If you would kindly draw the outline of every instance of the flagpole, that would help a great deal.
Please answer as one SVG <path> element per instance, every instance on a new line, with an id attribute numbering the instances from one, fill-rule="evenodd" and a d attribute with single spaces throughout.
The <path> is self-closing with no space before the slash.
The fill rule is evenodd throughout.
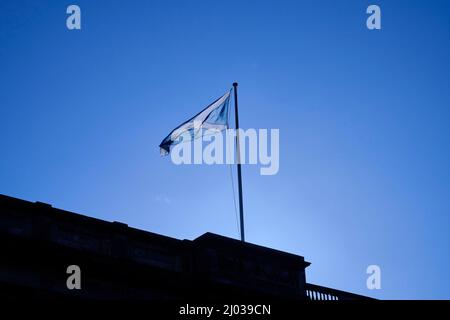
<path id="1" fill-rule="evenodd" d="M 235 113 L 236 140 L 237 165 L 238 183 L 239 201 L 240 221 L 240 225 L 241 241 L 245 243 L 244 222 L 243 201 L 242 186 L 241 163 L 240 152 L 239 125 L 238 108 L 237 89 L 238 83 L 234 81 L 233 85 L 234 91 Z"/>

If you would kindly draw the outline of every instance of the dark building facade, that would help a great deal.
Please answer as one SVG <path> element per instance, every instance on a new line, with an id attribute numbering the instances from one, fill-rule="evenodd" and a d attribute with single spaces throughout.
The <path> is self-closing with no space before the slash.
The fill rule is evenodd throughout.
<path id="1" fill-rule="evenodd" d="M 213 234 L 207 233 L 193 240 L 180 240 L 136 229 L 119 222 L 108 222 L 54 208 L 48 204 L 38 202 L 34 203 L 0 195 L 0 241 L 2 249 L 0 264 L 0 297 L 37 299 L 90 300 L 177 300 L 196 299 L 216 301 L 226 298 L 242 299 L 246 298 L 306 300 L 353 300 L 370 298 L 306 283 L 305 269 L 310 265 L 303 257 Z M 81 271 L 81 290 L 69 289 L 66 283 L 69 276 L 66 269 L 72 265 L 78 266 Z"/>

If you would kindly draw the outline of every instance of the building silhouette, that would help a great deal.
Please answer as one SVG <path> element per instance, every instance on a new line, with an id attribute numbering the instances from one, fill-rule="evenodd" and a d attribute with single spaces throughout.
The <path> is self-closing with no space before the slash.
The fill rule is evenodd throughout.
<path id="1" fill-rule="evenodd" d="M 0 297 L 23 299 L 104 300 L 129 299 L 146 300 L 167 300 L 198 299 L 216 301 L 227 298 L 311 300 L 351 300 L 370 299 L 363 296 L 306 283 L 305 269 L 310 265 L 303 257 L 209 233 L 204 234 L 194 240 L 180 240 L 129 227 L 123 223 L 105 221 L 58 209 L 41 202 L 30 202 L 6 196 L 0 194 L 0 241 L 2 249 L 2 258 L 0 262 Z M 66 272 L 69 265 L 78 265 L 81 271 L 81 290 L 69 290 L 65 282 L 69 276 Z"/>

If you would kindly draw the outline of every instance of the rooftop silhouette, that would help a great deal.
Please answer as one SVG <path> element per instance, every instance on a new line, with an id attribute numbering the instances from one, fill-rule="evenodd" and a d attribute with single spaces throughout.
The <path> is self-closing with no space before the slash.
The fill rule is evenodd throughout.
<path id="1" fill-rule="evenodd" d="M 48 204 L 37 202 L 29 202 L 0 194 L 0 239 L 4 245 L 3 258 L 0 263 L 0 293 L 10 298 L 108 300 L 125 299 L 164 300 L 199 299 L 217 301 L 224 298 L 252 298 L 303 300 L 357 300 L 371 298 L 307 283 L 305 269 L 311 265 L 301 256 L 210 233 L 206 233 L 193 240 L 180 240 L 133 228 L 123 223 L 105 221 L 55 208 Z M 80 266 L 81 274 L 81 290 L 69 290 L 66 283 L 68 276 L 66 269 L 72 265 Z"/>

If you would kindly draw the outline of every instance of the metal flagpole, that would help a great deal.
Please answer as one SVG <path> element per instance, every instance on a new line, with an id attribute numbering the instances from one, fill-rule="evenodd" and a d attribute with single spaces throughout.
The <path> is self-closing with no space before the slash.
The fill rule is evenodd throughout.
<path id="1" fill-rule="evenodd" d="M 239 126 L 238 109 L 237 89 L 238 83 L 234 82 L 233 85 L 234 91 L 235 113 L 236 140 L 237 152 L 236 150 L 237 156 L 237 165 L 238 183 L 239 199 L 240 221 L 241 241 L 245 242 L 244 223 L 243 201 L 242 186 L 241 164 L 240 151 Z"/>

